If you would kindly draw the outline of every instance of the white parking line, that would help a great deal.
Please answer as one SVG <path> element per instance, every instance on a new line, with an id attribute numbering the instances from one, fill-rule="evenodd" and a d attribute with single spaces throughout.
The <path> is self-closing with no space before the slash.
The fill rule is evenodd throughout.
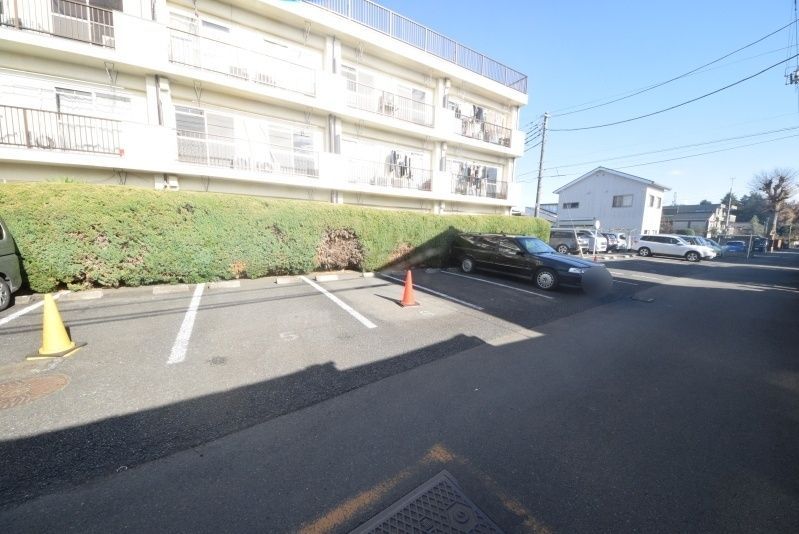
<path id="1" fill-rule="evenodd" d="M 426 292 L 457 303 L 471 308 L 480 311 L 481 311 L 485 308 L 479 306 L 459 299 L 443 293 L 421 286 L 417 284 L 413 284 L 414 287 Z M 396 277 L 385 274 L 381 274 L 380 276 L 394 280 L 402 283 L 404 280 Z"/>
<path id="2" fill-rule="evenodd" d="M 27 307 L 15 312 L 7 317 L 0 319 L 0 326 L 7 324 L 16 319 L 44 305 L 44 299 Z M 54 300 L 59 299 L 63 295 L 69 293 L 69 291 L 62 291 L 53 295 Z"/>
<path id="3" fill-rule="evenodd" d="M 299 278 L 313 287 L 322 293 L 369 329 L 378 327 L 375 324 L 348 305 L 332 294 L 317 284 L 306 277 L 300 276 Z"/>
<path id="4" fill-rule="evenodd" d="M 499 286 L 521 292 L 533 295 L 546 299 L 550 300 L 554 300 L 554 298 L 549 296 L 540 294 L 535 292 L 523 289 L 508 285 L 495 282 L 472 276 L 468 276 L 456 273 L 445 271 L 440 271 L 443 273 L 448 275 L 460 277 L 478 281 L 493 285 Z"/>
<path id="5" fill-rule="evenodd" d="M 198 284 L 194 292 L 193 296 L 174 344 L 172 348 L 170 356 L 167 362 L 168 365 L 179 363 L 184 361 L 196 316 L 197 311 L 204 288 L 204 284 Z"/>
<path id="6" fill-rule="evenodd" d="M 638 286 L 639 284 L 613 279 L 614 283 L 617 283 L 631 285 Z"/>

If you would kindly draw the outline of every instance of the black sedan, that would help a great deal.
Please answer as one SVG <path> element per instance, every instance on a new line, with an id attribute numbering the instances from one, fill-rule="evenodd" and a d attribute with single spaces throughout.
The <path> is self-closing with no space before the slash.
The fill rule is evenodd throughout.
<path id="1" fill-rule="evenodd" d="M 525 276 L 530 278 L 537 287 L 543 290 L 553 290 L 559 285 L 581 287 L 590 293 L 605 293 L 612 284 L 612 277 L 606 268 L 602 265 L 571 256 L 558 253 L 546 243 L 536 237 L 528 236 L 514 236 L 495 234 L 460 234 L 455 238 L 451 251 L 451 258 L 467 273 L 479 269 Z"/>

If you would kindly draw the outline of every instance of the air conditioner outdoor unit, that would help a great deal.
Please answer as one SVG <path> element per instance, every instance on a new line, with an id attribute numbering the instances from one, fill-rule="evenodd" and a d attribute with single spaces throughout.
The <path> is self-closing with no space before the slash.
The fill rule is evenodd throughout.
<path id="1" fill-rule="evenodd" d="M 115 46 L 115 37 L 113 36 L 106 35 L 102 35 L 102 45 L 105 47 L 114 48 Z"/>

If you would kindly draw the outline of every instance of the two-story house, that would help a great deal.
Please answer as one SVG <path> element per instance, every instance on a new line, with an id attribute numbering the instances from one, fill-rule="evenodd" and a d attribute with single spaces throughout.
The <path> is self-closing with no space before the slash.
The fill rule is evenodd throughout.
<path id="1" fill-rule="evenodd" d="M 717 236 L 725 233 L 726 225 L 736 222 L 735 205 L 731 206 L 731 212 L 727 221 L 727 204 L 718 204 L 706 203 L 694 205 L 676 205 L 664 207 L 662 217 L 661 227 L 663 231 L 674 232 L 679 230 L 692 229 L 698 235 L 706 237 Z"/>
<path id="2" fill-rule="evenodd" d="M 91 183 L 115 183 L 152 188 L 226 192 L 429 211 L 508 214 L 520 201 L 521 188 L 513 179 L 516 160 L 523 155 L 524 136 L 519 127 L 519 109 L 527 103 L 527 76 L 370 0 L 0 0 L 0 180 L 50 180 L 65 177 Z"/>
<path id="3" fill-rule="evenodd" d="M 599 220 L 602 231 L 615 231 L 630 234 L 644 234 L 657 233 L 660 228 L 661 214 L 664 194 L 669 188 L 648 179 L 602 167 L 598 167 L 561 187 L 553 192 L 559 195 L 558 212 L 558 226 L 592 226 Z"/>

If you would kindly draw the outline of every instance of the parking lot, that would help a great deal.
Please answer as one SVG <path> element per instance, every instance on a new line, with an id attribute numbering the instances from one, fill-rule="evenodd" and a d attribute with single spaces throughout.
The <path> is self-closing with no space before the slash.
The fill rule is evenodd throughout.
<path id="1" fill-rule="evenodd" d="M 540 291 L 525 279 L 481 273 L 466 275 L 455 269 L 413 269 L 415 296 L 420 306 L 400 307 L 405 272 L 389 271 L 366 277 L 354 272 L 331 276 L 271 278 L 196 285 L 125 289 L 57 295 L 60 312 L 74 339 L 88 344 L 67 359 L 25 361 L 41 345 L 41 309 L 38 301 L 20 303 L 0 315 L 0 383 L 7 384 L 0 412 L 1 452 L 8 467 L 0 477 L 0 504 L 7 504 L 132 467 L 203 443 L 388 377 L 485 344 L 499 346 L 537 337 L 537 327 L 562 318 L 574 318 L 574 336 L 580 336 L 580 314 L 599 306 L 645 297 L 649 287 L 690 282 L 700 284 L 707 273 L 733 272 L 737 264 L 720 261 L 693 264 L 673 260 L 629 257 L 605 262 L 616 278 L 612 292 L 597 300 L 578 290 L 565 288 L 551 292 Z M 14 383 L 24 386 L 24 394 L 14 395 Z"/>

